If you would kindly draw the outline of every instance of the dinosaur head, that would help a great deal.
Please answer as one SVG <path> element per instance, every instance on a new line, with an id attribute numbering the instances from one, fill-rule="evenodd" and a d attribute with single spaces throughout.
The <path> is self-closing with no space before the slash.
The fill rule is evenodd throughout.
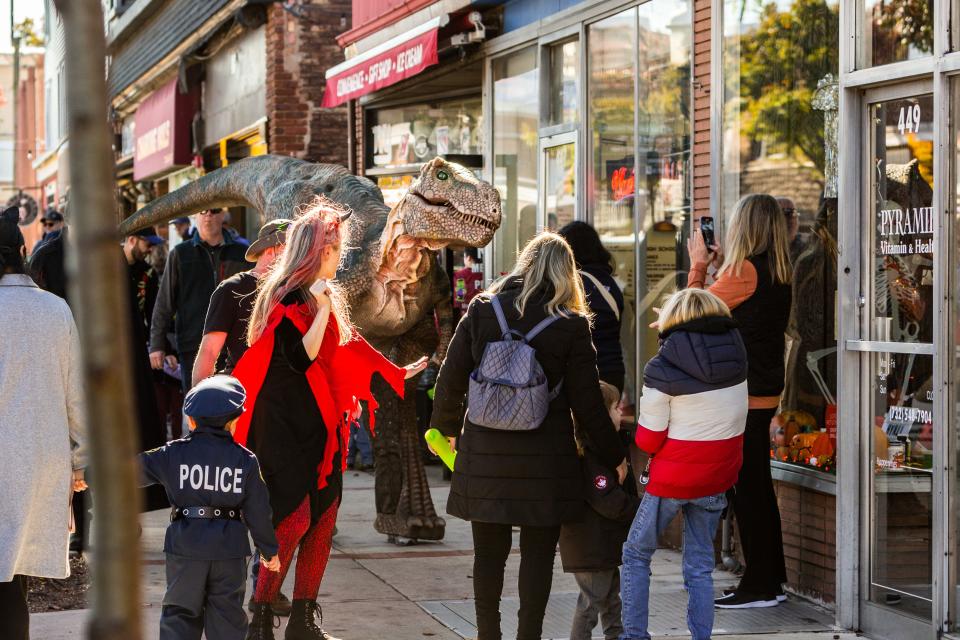
<path id="1" fill-rule="evenodd" d="M 436 158 L 423 166 L 417 180 L 413 183 L 396 211 L 403 223 L 407 235 L 432 243 L 441 242 L 445 245 L 483 247 L 491 240 L 501 221 L 501 203 L 499 193 L 489 184 L 480 180 L 468 168 Z"/>
<path id="2" fill-rule="evenodd" d="M 435 261 L 433 252 L 449 246 L 483 247 L 491 240 L 501 221 L 500 194 L 490 185 L 478 179 L 465 167 L 438 158 L 423 165 L 419 176 L 389 215 L 381 237 L 380 248 L 381 259 L 376 279 L 380 284 L 378 313 L 386 312 L 405 317 L 405 307 L 419 299 L 421 283 Z"/>

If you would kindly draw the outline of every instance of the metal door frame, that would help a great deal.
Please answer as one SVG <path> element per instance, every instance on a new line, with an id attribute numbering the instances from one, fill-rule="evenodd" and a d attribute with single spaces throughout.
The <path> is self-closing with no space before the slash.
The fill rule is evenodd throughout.
<path id="1" fill-rule="evenodd" d="M 539 142 L 538 162 L 539 166 L 538 177 L 539 190 L 537 212 L 537 232 L 541 234 L 546 228 L 546 205 L 548 194 L 546 188 L 547 164 L 545 156 L 550 149 L 572 144 L 574 151 L 574 178 L 575 182 L 574 205 L 574 220 L 581 220 L 583 215 L 581 203 L 581 197 L 584 186 L 581 179 L 581 172 L 579 164 L 581 159 L 581 150 L 578 130 L 573 130 L 562 133 L 540 137 Z"/>
<path id="2" fill-rule="evenodd" d="M 844 576 L 854 581 L 857 623 L 853 626 L 880 637 L 899 638 L 937 638 L 947 601 L 942 597 L 946 565 L 944 561 L 945 529 L 943 455 L 948 428 L 944 399 L 944 379 L 940 345 L 944 342 L 943 322 L 946 307 L 934 304 L 934 338 L 932 343 L 911 344 L 870 340 L 869 312 L 872 301 L 867 298 L 868 261 L 872 252 L 871 235 L 862 233 L 873 221 L 870 181 L 873 168 L 871 106 L 879 102 L 923 95 L 934 95 L 933 129 L 934 135 L 934 211 L 940 211 L 941 192 L 948 177 L 942 169 L 943 151 L 937 143 L 942 122 L 932 80 L 925 79 L 858 91 L 855 96 L 843 95 L 856 103 L 856 128 L 858 140 L 856 157 L 844 163 L 846 170 L 856 164 L 856 176 L 844 175 L 840 211 L 857 211 L 840 217 L 841 233 L 842 271 L 840 275 L 840 298 L 843 318 L 841 336 L 843 351 L 841 383 L 846 402 L 842 403 L 841 414 L 847 438 L 844 459 L 838 466 L 839 482 L 838 509 L 838 539 L 857 539 L 856 552 L 838 544 L 838 588 Z M 872 542 L 873 461 L 870 455 L 872 428 L 868 371 L 871 357 L 877 353 L 906 353 L 929 354 L 934 357 L 933 400 L 934 424 L 939 425 L 935 435 L 931 535 L 931 619 L 924 621 L 869 601 Z M 944 272 L 949 268 L 941 259 L 934 273 L 934 300 L 944 293 Z M 934 245 L 937 252 L 943 252 L 943 217 L 934 215 Z M 853 501 L 858 502 L 845 518 L 843 509 Z M 848 107 L 845 123 L 850 124 Z"/>

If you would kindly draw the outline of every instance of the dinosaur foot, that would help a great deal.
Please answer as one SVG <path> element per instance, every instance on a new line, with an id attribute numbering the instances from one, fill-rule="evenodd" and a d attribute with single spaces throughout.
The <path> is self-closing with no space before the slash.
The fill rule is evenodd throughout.
<path id="1" fill-rule="evenodd" d="M 445 520 L 437 516 L 403 516 L 396 514 L 378 514 L 374 524 L 375 530 L 392 538 L 402 538 L 418 540 L 442 540 L 445 533 Z"/>

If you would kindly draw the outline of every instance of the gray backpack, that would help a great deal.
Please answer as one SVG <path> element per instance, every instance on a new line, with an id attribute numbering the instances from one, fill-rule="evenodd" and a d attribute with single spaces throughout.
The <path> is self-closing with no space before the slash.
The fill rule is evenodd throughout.
<path id="1" fill-rule="evenodd" d="M 559 393 L 562 382 L 553 390 L 549 389 L 546 376 L 535 356 L 535 349 L 529 345 L 530 341 L 556 320 L 557 316 L 549 316 L 524 335 L 510 329 L 508 325 L 498 298 L 493 296 L 491 302 L 504 340 L 487 343 L 478 367 L 470 374 L 468 398 L 468 418 L 474 424 L 493 429 L 512 431 L 526 431 L 538 428 L 547 414 L 549 404 Z"/>

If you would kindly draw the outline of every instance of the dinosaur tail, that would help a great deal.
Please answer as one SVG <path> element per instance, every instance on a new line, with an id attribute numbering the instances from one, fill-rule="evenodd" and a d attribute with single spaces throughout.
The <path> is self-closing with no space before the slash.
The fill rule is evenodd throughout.
<path id="1" fill-rule="evenodd" d="M 294 173 L 302 161 L 284 157 L 266 155 L 246 158 L 207 174 L 197 180 L 152 201 L 122 222 L 120 226 L 121 233 L 126 235 L 142 228 L 168 222 L 175 218 L 196 213 L 207 209 L 234 206 L 252 206 L 265 215 L 265 195 L 269 189 L 268 184 L 284 178 Z"/>

